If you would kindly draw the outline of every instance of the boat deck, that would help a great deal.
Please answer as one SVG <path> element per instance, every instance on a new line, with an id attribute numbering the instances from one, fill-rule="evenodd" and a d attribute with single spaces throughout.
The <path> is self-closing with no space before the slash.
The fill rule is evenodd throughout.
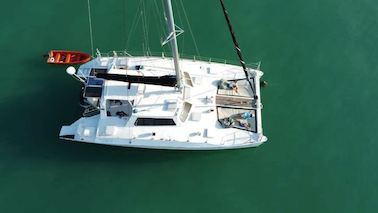
<path id="1" fill-rule="evenodd" d="M 225 127 L 231 127 L 245 130 L 253 132 L 256 132 L 256 111 L 254 110 L 243 109 L 233 108 L 217 107 L 218 115 L 218 119 L 221 124 Z M 224 124 L 228 122 L 230 123 L 228 124 Z"/>
<path id="2" fill-rule="evenodd" d="M 101 113 L 90 117 L 81 118 L 71 125 L 62 127 L 60 136 L 64 138 L 74 136 L 71 140 L 111 145 L 167 149 L 225 149 L 257 146 L 266 141 L 257 131 L 260 127 L 259 119 L 260 107 L 256 104 L 247 80 L 234 80 L 246 78 L 239 66 L 190 60 L 181 60 L 181 68 L 189 73 L 193 82 L 191 87 L 185 87 L 182 92 L 174 88 L 159 85 L 139 84 L 133 83 L 130 88 L 128 83 L 109 80 L 104 81 L 100 102 Z M 171 58 L 144 57 L 104 58 L 95 59 L 81 66 L 77 73 L 80 77 L 89 78 L 93 70 L 101 72 L 107 68 L 110 74 L 126 74 L 135 75 L 139 72 L 145 76 L 161 76 L 174 74 Z M 138 118 L 171 121 L 178 125 L 153 125 L 147 126 L 135 125 Z M 126 100 L 132 103 L 132 111 L 127 112 L 122 108 Z M 186 102 L 191 104 L 191 108 L 187 111 L 181 110 Z M 253 69 L 259 79 L 261 72 Z M 185 112 L 186 118 L 180 119 Z M 135 85 L 139 88 L 131 91 Z M 120 114 L 119 111 L 125 111 L 125 114 Z M 143 69 L 135 69 L 141 65 Z"/>
<path id="3" fill-rule="evenodd" d="M 254 100 L 252 98 L 239 96 L 233 96 L 227 95 L 229 96 L 223 95 L 217 95 L 216 98 L 216 104 L 217 106 L 232 107 L 238 108 L 253 109 L 254 104 Z"/>
<path id="4" fill-rule="evenodd" d="M 252 92 L 248 83 L 246 80 L 239 80 L 235 81 L 221 81 L 218 87 L 216 98 L 216 103 L 218 115 L 218 119 L 222 126 L 226 128 L 230 128 L 231 127 L 245 130 L 255 132 L 256 130 L 256 118 L 255 101 L 252 97 Z"/>
<path id="5" fill-rule="evenodd" d="M 252 93 L 253 94 L 247 81 L 245 80 L 238 80 L 237 82 L 236 80 L 236 85 L 237 89 L 218 89 L 218 94 L 221 95 L 228 95 L 237 96 L 252 97 Z"/>

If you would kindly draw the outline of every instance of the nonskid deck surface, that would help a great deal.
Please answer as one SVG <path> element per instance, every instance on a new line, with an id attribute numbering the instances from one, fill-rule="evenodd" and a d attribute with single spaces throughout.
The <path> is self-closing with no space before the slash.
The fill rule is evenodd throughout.
<path id="1" fill-rule="evenodd" d="M 72 125 L 63 127 L 61 133 L 74 135 L 74 140 L 114 145 L 143 147 L 148 148 L 164 148 L 175 147 L 179 149 L 212 149 L 228 146 L 242 147 L 258 145 L 265 141 L 263 135 L 254 133 L 257 125 L 249 119 L 246 123 L 241 116 L 247 112 L 255 117 L 257 113 L 251 108 L 254 103 L 245 81 L 237 81 L 238 91 L 218 90 L 218 84 L 221 79 L 229 80 L 245 78 L 243 72 L 240 67 L 232 65 L 182 59 L 180 62 L 182 71 L 189 73 L 193 84 L 192 87 L 185 87 L 181 93 L 176 88 L 155 85 L 129 84 L 125 82 L 105 81 L 101 99 L 100 108 L 105 109 L 109 101 L 120 100 L 129 101 L 133 98 L 133 115 L 117 116 L 117 111 L 112 109 L 118 105 L 113 104 L 109 113 L 102 109 L 100 114 L 92 117 L 79 120 Z M 95 59 L 81 66 L 77 73 L 80 77 L 88 77 L 94 69 L 104 70 L 109 68 L 109 73 L 138 74 L 149 76 L 158 76 L 174 74 L 172 59 L 151 57 L 121 57 L 119 58 L 107 58 Z M 173 117 L 181 113 L 183 102 L 191 103 L 191 108 L 188 117 L 184 122 L 180 121 L 178 116 L 174 120 L 177 125 L 173 126 L 135 126 L 138 118 L 159 117 Z M 240 117 L 234 125 L 240 125 L 240 128 L 225 128 L 219 120 L 227 117 Z M 242 109 L 234 109 L 230 112 L 230 108 L 244 108 Z"/>
<path id="2" fill-rule="evenodd" d="M 237 89 L 230 89 L 218 88 L 218 94 L 221 95 L 241 96 L 248 97 L 253 97 L 253 94 L 250 87 L 249 88 L 248 82 L 244 79 L 240 80 L 238 80 L 234 81 L 235 84 Z"/>

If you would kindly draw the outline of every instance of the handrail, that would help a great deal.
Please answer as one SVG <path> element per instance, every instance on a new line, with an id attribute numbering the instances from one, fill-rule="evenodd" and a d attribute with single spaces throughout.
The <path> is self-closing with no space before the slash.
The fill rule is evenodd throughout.
<path id="1" fill-rule="evenodd" d="M 167 52 L 149 52 L 149 54 L 142 52 L 135 51 L 131 52 L 124 50 L 126 51 L 112 51 L 105 53 L 100 53 L 98 50 L 98 54 L 102 57 L 115 57 L 113 56 L 122 57 L 140 56 L 153 57 L 159 57 L 163 58 L 168 57 L 172 57 L 171 53 Z M 232 65 L 239 65 L 239 62 L 231 60 L 222 59 L 209 57 L 191 55 L 189 54 L 180 54 L 180 58 L 183 59 L 189 59 L 195 61 L 206 61 L 210 63 L 214 62 L 215 63 L 222 63 Z M 260 68 L 261 62 L 259 61 L 260 62 L 249 63 L 245 64 L 250 68 L 259 70 Z"/>
<path id="2" fill-rule="evenodd" d="M 235 131 L 235 132 L 225 135 L 221 138 L 221 145 L 225 145 L 225 142 L 232 141 L 232 144 L 230 145 L 235 145 L 237 138 L 237 134 L 241 134 L 240 133 Z M 250 142 L 250 139 L 246 140 L 246 141 L 241 143 L 241 144 Z"/>

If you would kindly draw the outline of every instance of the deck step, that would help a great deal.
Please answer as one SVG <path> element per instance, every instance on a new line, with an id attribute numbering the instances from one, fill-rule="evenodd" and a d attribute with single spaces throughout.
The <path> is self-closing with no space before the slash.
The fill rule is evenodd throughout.
<path id="1" fill-rule="evenodd" d="M 96 115 L 100 113 L 100 110 L 98 108 L 92 107 L 88 107 L 90 108 L 86 108 L 83 113 L 83 116 L 86 117 L 90 117 Z"/>

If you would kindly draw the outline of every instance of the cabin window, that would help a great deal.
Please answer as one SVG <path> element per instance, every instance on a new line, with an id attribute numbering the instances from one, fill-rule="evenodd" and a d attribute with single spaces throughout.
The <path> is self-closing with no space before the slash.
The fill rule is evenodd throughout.
<path id="1" fill-rule="evenodd" d="M 95 78 L 88 78 L 88 80 L 87 85 L 90 86 L 102 86 L 104 81 L 103 79 Z"/>
<path id="2" fill-rule="evenodd" d="M 101 97 L 102 91 L 102 87 L 88 87 L 88 86 L 85 88 L 84 97 Z"/>
<path id="3" fill-rule="evenodd" d="M 135 126 L 169 126 L 176 125 L 173 119 L 159 118 L 137 118 L 136 123 L 135 121 Z"/>
<path id="4" fill-rule="evenodd" d="M 101 97 L 102 92 L 102 88 L 104 81 L 103 79 L 93 78 L 88 78 L 85 89 L 84 96 L 85 97 Z"/>
<path id="5" fill-rule="evenodd" d="M 93 76 L 100 73 L 107 73 L 108 70 L 103 68 L 92 68 L 90 74 L 92 76 Z"/>

